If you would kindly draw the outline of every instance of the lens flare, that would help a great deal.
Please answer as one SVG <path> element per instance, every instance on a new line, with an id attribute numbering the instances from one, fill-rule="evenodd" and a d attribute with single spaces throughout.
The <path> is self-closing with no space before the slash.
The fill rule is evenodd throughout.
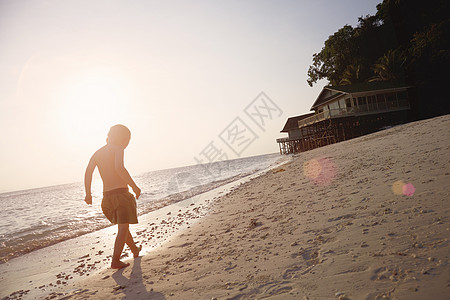
<path id="1" fill-rule="evenodd" d="M 334 162 L 330 158 L 322 157 L 323 158 L 318 158 L 307 161 L 303 164 L 303 174 L 307 177 L 317 185 L 327 186 L 331 184 L 334 179 L 336 175 L 336 168 Z"/>
<path id="2" fill-rule="evenodd" d="M 401 180 L 397 180 L 399 181 L 395 181 L 392 186 L 392 190 L 395 195 L 402 195 L 403 193 L 403 186 L 405 185 L 403 181 Z"/>
<path id="3" fill-rule="evenodd" d="M 397 180 L 399 181 L 395 181 L 392 186 L 392 190 L 395 195 L 402 195 L 409 196 L 413 196 L 416 190 L 416 189 L 413 184 L 409 183 L 405 184 L 402 180 Z"/>
<path id="4" fill-rule="evenodd" d="M 415 192 L 416 189 L 415 188 L 411 183 L 408 183 L 404 185 L 402 189 L 404 195 L 409 196 L 413 196 Z"/>
<path id="5" fill-rule="evenodd" d="M 320 174 L 322 170 L 322 168 L 319 162 L 315 158 L 304 163 L 303 166 L 304 175 L 309 178 L 312 179 L 316 179 Z"/>

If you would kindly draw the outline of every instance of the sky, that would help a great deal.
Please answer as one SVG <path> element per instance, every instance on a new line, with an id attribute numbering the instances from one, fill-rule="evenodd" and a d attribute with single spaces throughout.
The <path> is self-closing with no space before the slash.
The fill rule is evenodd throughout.
<path id="1" fill-rule="evenodd" d="M 278 152 L 277 138 L 286 136 L 280 132 L 288 117 L 308 113 L 313 102 L 327 82 L 322 80 L 311 88 L 307 83 L 307 71 L 314 53 L 320 52 L 326 39 L 345 24 L 356 26 L 358 17 L 376 13 L 376 6 L 382 0 L 296 0 L 159 1 L 147 0 L 124 1 L 112 0 L 0 0 L 0 192 L 24 189 L 82 181 L 87 163 L 93 152 L 104 145 L 109 128 L 116 124 L 123 124 L 130 128 L 133 137 L 125 152 L 125 165 L 132 175 L 156 170 Z"/>

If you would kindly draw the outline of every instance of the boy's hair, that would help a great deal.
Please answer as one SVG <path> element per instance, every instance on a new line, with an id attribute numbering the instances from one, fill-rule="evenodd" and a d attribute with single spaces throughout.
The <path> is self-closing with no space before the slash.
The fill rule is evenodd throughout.
<path id="1" fill-rule="evenodd" d="M 107 143 L 110 143 L 116 145 L 120 145 L 124 143 L 128 143 L 131 137 L 131 133 L 129 129 L 125 126 L 120 124 L 118 124 L 111 127 L 107 138 Z"/>

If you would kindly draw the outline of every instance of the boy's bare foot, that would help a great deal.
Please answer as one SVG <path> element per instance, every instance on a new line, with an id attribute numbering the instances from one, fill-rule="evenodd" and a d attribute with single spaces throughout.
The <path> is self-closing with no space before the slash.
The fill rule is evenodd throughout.
<path id="1" fill-rule="evenodd" d="M 139 254 L 142 249 L 142 245 L 141 244 L 138 248 L 137 246 L 135 251 L 132 251 L 133 255 L 134 259 L 135 258 L 139 257 Z"/>
<path id="2" fill-rule="evenodd" d="M 126 267 L 130 265 L 129 263 L 125 263 L 121 261 L 120 261 L 116 263 L 111 263 L 111 268 L 114 269 L 121 269 Z"/>

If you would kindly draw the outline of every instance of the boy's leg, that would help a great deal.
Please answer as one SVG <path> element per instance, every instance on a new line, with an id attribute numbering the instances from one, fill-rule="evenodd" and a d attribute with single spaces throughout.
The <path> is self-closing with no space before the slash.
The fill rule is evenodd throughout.
<path id="1" fill-rule="evenodd" d="M 129 263 L 124 263 L 120 261 L 120 257 L 122 253 L 123 249 L 129 233 L 129 224 L 118 224 L 118 232 L 115 240 L 114 249 L 111 266 L 111 268 L 118 269 L 123 268 L 129 265 Z"/>
<path id="2" fill-rule="evenodd" d="M 139 256 L 139 253 L 142 248 L 142 246 L 138 247 L 136 245 L 128 228 L 128 232 L 126 240 L 126 244 L 128 245 L 132 252 L 134 257 L 135 258 Z"/>

